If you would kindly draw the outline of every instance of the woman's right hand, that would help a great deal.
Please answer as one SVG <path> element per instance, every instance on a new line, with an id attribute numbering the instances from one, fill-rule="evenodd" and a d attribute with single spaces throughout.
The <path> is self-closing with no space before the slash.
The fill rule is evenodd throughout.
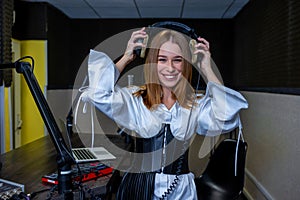
<path id="1" fill-rule="evenodd" d="M 126 55 L 131 62 L 135 57 L 135 54 L 133 53 L 136 48 L 140 47 L 142 48 L 146 46 L 143 43 L 138 41 L 138 39 L 143 39 L 147 37 L 147 33 L 145 31 L 145 27 L 143 27 L 143 28 L 137 31 L 134 31 L 131 36 L 127 44 L 127 47 L 125 53 L 125 57 Z"/>
<path id="2" fill-rule="evenodd" d="M 142 38 L 143 39 L 147 37 L 147 33 L 145 31 L 145 27 L 144 27 L 141 29 L 133 32 L 127 44 L 127 46 L 124 54 L 120 60 L 116 63 L 116 65 L 120 72 L 123 71 L 123 70 L 126 66 L 128 64 L 134 60 L 136 56 L 134 53 L 134 50 L 139 47 L 145 47 L 145 46 L 142 42 L 138 42 L 138 39 Z"/>

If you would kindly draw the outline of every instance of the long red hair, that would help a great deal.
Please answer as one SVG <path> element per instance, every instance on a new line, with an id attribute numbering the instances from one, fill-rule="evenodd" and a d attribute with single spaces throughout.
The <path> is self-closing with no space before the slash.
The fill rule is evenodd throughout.
<path id="1" fill-rule="evenodd" d="M 170 41 L 178 45 L 182 52 L 183 61 L 182 76 L 183 76 L 178 83 L 172 90 L 172 97 L 179 102 L 180 105 L 186 108 L 190 108 L 191 106 L 194 91 L 191 85 L 192 74 L 191 53 L 188 41 L 186 37 L 182 34 L 178 32 L 171 30 L 164 30 L 155 35 L 148 49 L 148 51 L 144 68 L 145 85 L 141 86 L 139 91 L 133 94 L 136 96 L 142 96 L 145 106 L 149 109 L 153 109 L 162 102 L 162 93 L 163 95 L 162 87 L 158 78 L 157 66 L 158 60 L 158 56 L 160 48 L 165 42 Z"/>

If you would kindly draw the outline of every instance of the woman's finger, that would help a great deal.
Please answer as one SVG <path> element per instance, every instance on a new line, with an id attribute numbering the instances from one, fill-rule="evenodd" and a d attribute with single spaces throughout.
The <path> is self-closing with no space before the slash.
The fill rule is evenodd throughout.
<path id="1" fill-rule="evenodd" d="M 199 43 L 198 41 L 198 46 L 204 48 L 205 50 L 209 50 L 210 49 L 210 45 L 208 41 L 205 39 L 201 37 L 198 38 Z"/>

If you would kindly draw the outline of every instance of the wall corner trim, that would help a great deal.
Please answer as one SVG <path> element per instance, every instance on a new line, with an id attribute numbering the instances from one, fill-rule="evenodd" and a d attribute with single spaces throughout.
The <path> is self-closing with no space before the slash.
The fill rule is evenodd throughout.
<path id="1" fill-rule="evenodd" d="M 256 178 L 246 167 L 245 172 L 246 176 L 248 177 L 250 181 L 254 184 L 264 197 L 268 200 L 274 200 L 274 198 L 272 196 L 267 190 Z"/>

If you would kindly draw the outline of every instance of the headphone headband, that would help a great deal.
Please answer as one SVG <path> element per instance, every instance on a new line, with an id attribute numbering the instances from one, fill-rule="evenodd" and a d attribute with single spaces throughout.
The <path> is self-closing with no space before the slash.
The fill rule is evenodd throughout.
<path id="1" fill-rule="evenodd" d="M 174 30 L 182 33 L 187 35 L 193 39 L 197 39 L 199 37 L 195 32 L 195 30 L 184 24 L 178 22 L 170 21 L 162 21 L 164 22 L 159 22 L 155 23 L 150 26 L 151 27 L 165 28 Z"/>
<path id="2" fill-rule="evenodd" d="M 195 33 L 194 29 L 193 29 L 186 25 L 178 22 L 170 21 L 161 21 L 163 22 L 159 22 L 152 24 L 153 25 L 149 26 L 150 30 L 149 30 L 148 34 L 150 35 L 150 39 L 152 34 L 156 34 L 152 32 L 154 31 L 155 33 L 156 31 L 150 29 L 152 28 L 162 28 L 169 29 L 180 32 L 180 33 L 184 34 L 189 37 L 193 39 L 190 41 L 194 40 L 194 44 L 197 41 L 199 36 Z M 146 52 L 146 48 L 138 48 L 134 50 L 134 52 L 135 54 L 143 58 L 145 57 Z M 142 41 L 147 46 L 148 38 L 146 39 L 141 39 L 141 43 Z M 195 55 L 194 57 L 196 57 Z"/>

